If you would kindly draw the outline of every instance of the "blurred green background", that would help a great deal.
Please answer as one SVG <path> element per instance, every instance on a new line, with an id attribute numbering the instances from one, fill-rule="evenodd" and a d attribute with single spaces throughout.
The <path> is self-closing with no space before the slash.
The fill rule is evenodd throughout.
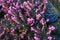
<path id="1" fill-rule="evenodd" d="M 50 0 L 50 1 L 56 8 L 60 13 L 60 0 Z"/>
<path id="2" fill-rule="evenodd" d="M 54 25 L 56 27 L 56 31 L 51 35 L 54 35 L 55 37 L 55 34 L 58 39 L 59 40 L 60 40 L 60 16 L 59 17 L 57 21 L 51 24 Z M 50 1 L 59 13 L 59 15 L 60 15 L 60 0 L 50 0 Z"/>

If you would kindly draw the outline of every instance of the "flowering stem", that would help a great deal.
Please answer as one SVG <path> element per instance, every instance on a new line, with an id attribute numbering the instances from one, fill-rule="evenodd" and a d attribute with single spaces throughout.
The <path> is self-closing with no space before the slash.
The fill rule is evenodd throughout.
<path id="1" fill-rule="evenodd" d="M 46 33 L 49 34 L 51 33 L 51 30 L 50 30 Z"/>

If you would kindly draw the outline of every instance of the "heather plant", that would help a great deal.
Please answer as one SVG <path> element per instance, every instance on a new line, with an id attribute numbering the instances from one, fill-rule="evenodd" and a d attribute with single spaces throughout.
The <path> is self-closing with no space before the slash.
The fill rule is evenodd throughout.
<path id="1" fill-rule="evenodd" d="M 32 2 L 35 0 L 29 1 L 20 2 L 22 1 L 20 0 L 14 0 L 16 1 L 12 0 L 6 0 L 8 1 L 3 0 L 0 0 L 0 1 L 2 5 L 2 9 L 6 14 L 4 16 L 4 20 L 3 18 L 0 22 L 0 39 L 3 40 L 55 40 L 55 36 L 54 38 L 51 34 L 55 29 L 56 28 L 52 25 L 47 25 L 47 22 L 48 24 L 50 20 L 45 18 L 44 14 L 46 10 L 47 7 L 46 6 L 48 2 L 47 0 L 43 0 L 43 2 L 40 2 L 39 0 L 34 3 Z M 1 33 L 1 31 L 2 31 L 2 32 Z"/>

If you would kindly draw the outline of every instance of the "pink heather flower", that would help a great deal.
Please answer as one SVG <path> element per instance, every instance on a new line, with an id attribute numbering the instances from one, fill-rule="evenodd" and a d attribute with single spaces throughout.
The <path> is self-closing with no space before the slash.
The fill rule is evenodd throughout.
<path id="1" fill-rule="evenodd" d="M 11 32 L 14 32 L 16 30 L 12 29 Z"/>
<path id="2" fill-rule="evenodd" d="M 28 1 L 27 2 L 32 8 L 33 5 Z"/>
<path id="3" fill-rule="evenodd" d="M 17 6 L 16 4 L 16 8 L 19 8 L 18 4 Z"/>
<path id="4" fill-rule="evenodd" d="M 9 40 L 9 37 L 6 37 L 6 40 Z"/>
<path id="5" fill-rule="evenodd" d="M 23 39 L 24 39 L 24 35 L 19 36 Z"/>
<path id="6" fill-rule="evenodd" d="M 52 37 L 50 36 L 47 37 L 49 38 L 47 39 L 52 40 Z"/>
<path id="7" fill-rule="evenodd" d="M 11 20 L 9 17 L 8 20 Z"/>
<path id="8" fill-rule="evenodd" d="M 41 2 L 38 0 L 35 2 L 35 4 L 39 4 Z"/>
<path id="9" fill-rule="evenodd" d="M 28 36 L 28 40 L 31 40 L 30 37 L 31 36 Z"/>
<path id="10" fill-rule="evenodd" d="M 7 3 L 10 3 L 10 1 L 7 1 Z"/>
<path id="11" fill-rule="evenodd" d="M 44 11 L 41 11 L 43 12 L 39 12 L 42 14 L 44 14 Z"/>
<path id="12" fill-rule="evenodd" d="M 19 6 L 22 8 L 24 8 L 24 6 L 22 5 Z"/>
<path id="13" fill-rule="evenodd" d="M 37 33 L 38 32 L 35 28 L 34 32 Z"/>
<path id="14" fill-rule="evenodd" d="M 17 0 L 18 3 L 20 0 Z"/>
<path id="15" fill-rule="evenodd" d="M 29 16 L 29 12 L 27 11 L 25 12 L 26 16 Z"/>
<path id="16" fill-rule="evenodd" d="M 48 3 L 48 1 L 46 0 L 44 0 L 44 3 Z"/>
<path id="17" fill-rule="evenodd" d="M 15 6 L 14 8 L 13 6 L 12 8 L 16 10 Z"/>
<path id="18" fill-rule="evenodd" d="M 6 14 L 5 16 L 4 14 L 4 18 L 5 18 L 10 14 Z"/>
<path id="19" fill-rule="evenodd" d="M 20 10 L 16 10 L 19 12 L 20 12 Z"/>
<path id="20" fill-rule="evenodd" d="M 6 8 L 4 7 L 6 6 L 2 5 L 3 8 Z"/>
<path id="21" fill-rule="evenodd" d="M 37 13 L 36 18 L 38 21 L 41 16 L 40 14 L 39 14 L 38 15 Z"/>
<path id="22" fill-rule="evenodd" d="M 16 20 L 16 17 L 11 16 L 11 18 L 12 20 Z"/>
<path id="23" fill-rule="evenodd" d="M 0 35 L 1 38 L 2 34 L 3 36 L 5 32 L 3 31 Z"/>
<path id="24" fill-rule="evenodd" d="M 34 34 L 34 36 L 37 36 L 37 34 Z"/>
<path id="25" fill-rule="evenodd" d="M 35 4 L 38 4 L 38 2 L 35 2 Z"/>
<path id="26" fill-rule="evenodd" d="M 49 22 L 49 19 L 47 19 L 46 22 Z"/>
<path id="27" fill-rule="evenodd" d="M 3 29 L 6 30 L 6 28 Z"/>
<path id="28" fill-rule="evenodd" d="M 12 6 L 11 7 L 10 5 L 9 10 L 12 10 Z"/>
<path id="29" fill-rule="evenodd" d="M 49 29 L 50 30 L 54 31 L 56 29 L 54 28 L 56 27 L 53 26 L 49 27 Z"/>
<path id="30" fill-rule="evenodd" d="M 11 0 L 12 3 L 14 0 Z"/>
<path id="31" fill-rule="evenodd" d="M 39 9 L 36 9 L 35 12 L 38 12 Z"/>
<path id="32" fill-rule="evenodd" d="M 40 40 L 40 37 L 39 39 L 37 34 L 34 34 L 34 40 Z"/>
<path id="33" fill-rule="evenodd" d="M 15 3 L 13 2 L 14 7 L 15 5 Z"/>
<path id="34" fill-rule="evenodd" d="M 38 37 L 34 36 L 34 39 L 36 40 L 40 40 Z"/>
<path id="35" fill-rule="evenodd" d="M 4 31 L 0 34 L 3 35 L 5 32 Z"/>
<path id="36" fill-rule="evenodd" d="M 17 4 L 19 3 L 17 2 L 15 7 L 17 8 L 21 7 Z"/>
<path id="37" fill-rule="evenodd" d="M 44 19 L 43 17 L 40 21 L 40 22 L 43 26 L 46 22 L 45 23 Z"/>
<path id="38" fill-rule="evenodd" d="M 1 2 L 5 2 L 2 0 L 0 0 Z"/>
<path id="39" fill-rule="evenodd" d="M 26 2 L 24 2 L 23 5 L 26 6 L 29 4 Z"/>
<path id="40" fill-rule="evenodd" d="M 27 1 L 27 3 L 30 3 L 30 1 Z"/>
<path id="41" fill-rule="evenodd" d="M 11 16 L 11 19 L 17 23 L 18 25 L 19 23 L 16 18 L 16 17 Z"/>
<path id="42" fill-rule="evenodd" d="M 32 18 L 27 18 L 27 23 L 30 24 L 34 23 L 34 19 Z"/>
<path id="43" fill-rule="evenodd" d="M 25 7 L 30 11 L 31 9 L 27 2 L 24 2 L 23 5 Z"/>
<path id="44" fill-rule="evenodd" d="M 8 13 L 11 14 L 12 14 L 11 10 L 8 10 Z"/>
<path id="45" fill-rule="evenodd" d="M 31 31 L 34 31 L 35 30 L 32 26 L 31 29 Z"/>

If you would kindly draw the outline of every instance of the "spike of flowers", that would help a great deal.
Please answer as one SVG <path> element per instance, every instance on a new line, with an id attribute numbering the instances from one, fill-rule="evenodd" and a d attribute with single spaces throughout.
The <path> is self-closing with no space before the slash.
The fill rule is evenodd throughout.
<path id="1" fill-rule="evenodd" d="M 22 0 L 17 0 L 17 1 L 14 1 L 14 0 L 6 0 L 6 1 L 3 1 L 1 0 L 0 2 L 1 2 L 1 3 L 3 7 L 2 7 L 2 9 L 4 12 L 6 12 L 6 15 L 4 15 L 4 19 L 3 19 L 4 21 L 1 20 L 2 21 L 2 23 L 0 23 L 1 26 L 0 27 L 1 28 L 2 25 L 3 29 L 0 30 L 0 31 L 3 30 L 2 32 L 0 32 L 0 39 L 2 39 L 3 40 L 4 39 L 5 40 L 5 38 L 3 38 L 3 39 L 1 37 L 5 35 L 6 38 L 6 40 L 10 40 L 11 38 L 9 36 L 7 37 L 7 35 L 11 35 L 11 37 L 13 37 L 13 40 L 40 40 L 41 39 L 41 36 L 43 36 L 42 40 L 44 39 L 44 37 L 46 37 L 45 35 L 48 35 L 49 37 L 48 38 L 49 40 L 53 39 L 48 34 L 50 34 L 51 33 L 51 31 L 54 31 L 55 30 L 55 27 L 54 26 L 49 27 L 49 28 L 47 27 L 47 24 L 46 23 L 49 22 L 49 19 L 45 19 L 44 13 L 45 13 L 46 10 L 46 3 L 48 3 L 48 1 L 47 0 L 43 0 L 43 3 L 41 3 L 41 1 L 39 2 L 39 0 L 37 2 L 33 3 L 34 0 L 32 0 L 32 2 L 29 1 L 24 1 L 23 3 L 19 1 L 22 1 Z M 47 30 L 48 30 L 47 34 L 45 33 L 46 31 L 45 29 L 48 28 Z M 35 7 L 37 7 L 36 9 Z M 2 24 L 4 24 L 4 26 Z M 5 27 L 5 26 L 7 26 Z M 43 5 L 44 5 L 44 6 Z M 43 6 L 43 7 L 42 7 Z M 41 8 L 42 7 L 42 8 Z M 4 29 L 4 30 L 3 29 Z M 43 34 L 43 35 L 42 35 Z M 44 35 L 44 36 L 43 35 Z"/>

